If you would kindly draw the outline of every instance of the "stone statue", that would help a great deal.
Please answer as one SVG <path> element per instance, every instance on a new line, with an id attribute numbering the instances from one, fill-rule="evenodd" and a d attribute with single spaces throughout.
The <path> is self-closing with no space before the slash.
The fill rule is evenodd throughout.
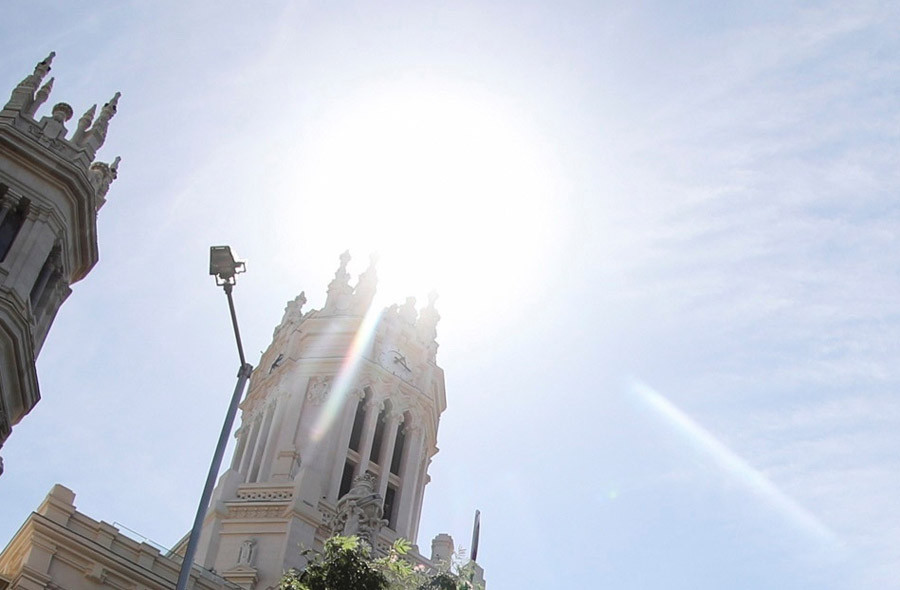
<path id="1" fill-rule="evenodd" d="M 375 490 L 375 477 L 370 472 L 354 478 L 352 488 L 337 502 L 337 512 L 332 524 L 332 534 L 356 535 L 374 548 L 377 537 L 381 529 L 388 522 L 383 519 L 383 499 Z"/>

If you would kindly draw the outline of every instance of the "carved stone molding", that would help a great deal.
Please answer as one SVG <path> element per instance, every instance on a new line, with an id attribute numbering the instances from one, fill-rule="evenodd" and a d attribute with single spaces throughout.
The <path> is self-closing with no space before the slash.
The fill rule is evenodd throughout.
<path id="1" fill-rule="evenodd" d="M 282 503 L 269 505 L 228 505 L 228 518 L 242 519 L 243 518 L 277 518 L 283 516 L 286 509 L 286 505 Z"/>
<path id="2" fill-rule="evenodd" d="M 259 502 L 260 501 L 285 501 L 290 500 L 293 496 L 293 488 L 281 488 L 279 489 L 254 489 L 238 490 L 237 495 L 238 500 Z"/>

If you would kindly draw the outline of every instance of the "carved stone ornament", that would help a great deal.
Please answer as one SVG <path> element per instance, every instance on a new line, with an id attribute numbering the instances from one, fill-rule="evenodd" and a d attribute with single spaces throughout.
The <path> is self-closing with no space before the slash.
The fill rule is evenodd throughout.
<path id="1" fill-rule="evenodd" d="M 256 551 L 256 540 L 252 538 L 247 539 L 241 544 L 238 555 L 237 566 L 252 567 Z"/>
<path id="2" fill-rule="evenodd" d="M 288 302 L 285 308 L 283 316 L 281 321 L 274 331 L 273 338 L 282 330 L 290 327 L 299 324 L 303 316 L 303 307 L 307 301 L 305 292 L 301 291 L 299 295 L 291 301 Z"/>
<path id="3" fill-rule="evenodd" d="M 307 394 L 307 398 L 312 404 L 317 405 L 322 404 L 327 397 L 331 387 L 331 377 L 314 377 L 310 379 L 310 383 Z"/>
<path id="4" fill-rule="evenodd" d="M 366 542 L 374 548 L 379 531 L 388 523 L 383 518 L 383 499 L 380 494 L 375 492 L 375 478 L 370 472 L 354 478 L 352 487 L 338 502 L 336 508 L 336 514 L 332 522 L 332 533 L 346 536 L 355 535 Z"/>

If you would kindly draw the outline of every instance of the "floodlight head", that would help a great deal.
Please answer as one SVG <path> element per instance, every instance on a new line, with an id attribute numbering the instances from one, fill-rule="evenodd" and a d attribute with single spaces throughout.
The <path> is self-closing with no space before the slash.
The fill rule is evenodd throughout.
<path id="1" fill-rule="evenodd" d="M 235 275 L 245 271 L 245 264 L 243 261 L 237 262 L 229 246 L 214 246 L 210 247 L 210 269 L 209 274 L 215 277 L 217 286 L 231 285 L 235 285 Z"/>

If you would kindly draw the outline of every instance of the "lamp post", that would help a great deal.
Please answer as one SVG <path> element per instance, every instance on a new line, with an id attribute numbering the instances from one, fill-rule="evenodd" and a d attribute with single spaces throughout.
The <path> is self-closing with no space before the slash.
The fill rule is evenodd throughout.
<path id="1" fill-rule="evenodd" d="M 252 366 L 246 362 L 243 349 L 232 296 L 232 291 L 236 281 L 235 276 L 245 271 L 245 262 L 236 262 L 229 246 L 212 246 L 210 250 L 210 275 L 215 277 L 217 286 L 222 286 L 227 297 L 232 323 L 241 364 L 237 376 L 237 381 L 219 438 L 188 541 L 175 590 L 186 590 L 187 584 L 202 526 L 227 443 L 244 389 L 252 371 Z"/>

